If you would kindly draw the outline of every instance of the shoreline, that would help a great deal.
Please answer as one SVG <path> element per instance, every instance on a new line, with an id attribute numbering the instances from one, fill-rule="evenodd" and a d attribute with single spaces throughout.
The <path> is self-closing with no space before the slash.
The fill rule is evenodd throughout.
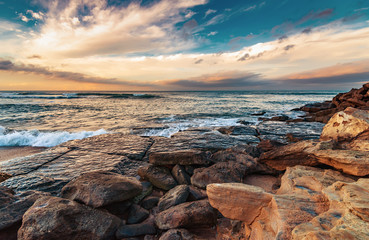
<path id="1" fill-rule="evenodd" d="M 21 147 L 17 147 L 11 146 L 13 147 L 0 147 L 0 162 L 16 158 L 20 157 L 24 157 L 32 155 L 38 153 L 42 152 L 48 148 L 44 147 L 33 147 L 27 146 Z"/>

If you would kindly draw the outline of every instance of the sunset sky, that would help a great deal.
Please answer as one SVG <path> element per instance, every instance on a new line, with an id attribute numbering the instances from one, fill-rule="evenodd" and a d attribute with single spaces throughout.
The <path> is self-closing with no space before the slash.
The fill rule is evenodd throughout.
<path id="1" fill-rule="evenodd" d="M 343 89 L 358 87 L 369 80 L 369 0 L 141 0 L 58 0 L 0 0 L 0 90 L 119 90 L 123 91 L 166 90 L 237 90 L 260 89 Z"/>

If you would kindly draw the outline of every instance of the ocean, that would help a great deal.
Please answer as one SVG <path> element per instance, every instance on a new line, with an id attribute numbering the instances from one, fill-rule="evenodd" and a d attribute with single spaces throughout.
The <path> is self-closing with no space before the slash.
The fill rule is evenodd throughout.
<path id="1" fill-rule="evenodd" d="M 305 113 L 290 110 L 309 103 L 320 102 L 332 99 L 339 91 L 331 91 L 225 91 L 203 92 L 0 92 L 0 147 L 19 146 L 52 147 L 69 140 L 80 139 L 101 134 L 120 132 L 145 136 L 160 136 L 169 137 L 179 131 L 191 128 L 213 128 L 240 125 L 240 121 L 245 121 L 255 126 L 261 123 L 255 113 L 265 112 L 264 117 L 270 117 L 283 114 L 295 119 Z M 302 124 L 301 131 L 309 131 L 309 125 Z"/>

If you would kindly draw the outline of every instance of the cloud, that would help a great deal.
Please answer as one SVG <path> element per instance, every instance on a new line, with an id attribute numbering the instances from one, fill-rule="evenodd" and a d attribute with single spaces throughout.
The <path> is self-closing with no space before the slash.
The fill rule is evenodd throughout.
<path id="1" fill-rule="evenodd" d="M 208 32 L 207 36 L 213 36 L 219 33 L 217 31 L 213 31 L 209 33 Z"/>
<path id="2" fill-rule="evenodd" d="M 217 10 L 209 9 L 205 12 L 204 17 L 205 18 L 208 16 L 217 12 Z"/>
<path id="3" fill-rule="evenodd" d="M 119 80 L 115 78 L 105 78 L 89 76 L 81 73 L 63 71 L 51 70 L 43 67 L 33 66 L 35 65 L 15 64 L 8 60 L 0 59 L 0 71 L 2 71 L 28 73 L 40 75 L 47 77 L 50 79 L 63 79 L 69 81 L 82 82 L 87 83 L 110 84 L 115 85 L 138 86 L 152 86 L 151 84 L 139 83 Z"/>
<path id="4" fill-rule="evenodd" d="M 220 73 L 209 75 L 204 75 L 197 77 L 189 79 L 183 79 L 173 80 L 162 82 L 163 85 L 170 86 L 177 88 L 184 89 L 199 89 L 203 90 L 220 89 L 235 89 L 256 88 L 268 85 L 271 83 L 260 78 L 260 74 L 251 73 L 235 72 L 220 72 Z"/>
<path id="5" fill-rule="evenodd" d="M 190 8 L 207 3 L 207 0 L 176 0 L 174 4 L 172 0 L 162 0 L 146 6 L 141 6 L 138 1 L 133 1 L 126 6 L 118 6 L 108 5 L 106 0 L 96 0 L 86 1 L 45 1 L 48 10 L 45 16 L 40 15 L 41 13 L 28 12 L 34 16 L 45 17 L 44 22 L 40 27 L 40 33 L 34 33 L 35 36 L 26 43 L 30 50 L 28 54 L 33 55 L 32 51 L 55 58 L 96 56 L 99 55 L 141 53 L 149 53 L 153 54 L 173 52 L 192 48 L 197 44 L 193 38 L 182 38 L 181 31 L 177 24 L 186 20 L 192 13 L 187 10 Z"/>
<path id="6" fill-rule="evenodd" d="M 246 54 L 242 56 L 242 57 L 237 60 L 238 61 L 244 61 L 250 58 L 250 54 L 248 53 L 246 53 Z"/>
<path id="7" fill-rule="evenodd" d="M 248 7 L 242 11 L 246 12 L 254 10 L 257 8 L 257 5 L 253 5 L 249 7 Z"/>
<path id="8" fill-rule="evenodd" d="M 295 47 L 295 45 L 291 44 L 286 46 L 283 48 L 285 51 L 287 51 Z"/>

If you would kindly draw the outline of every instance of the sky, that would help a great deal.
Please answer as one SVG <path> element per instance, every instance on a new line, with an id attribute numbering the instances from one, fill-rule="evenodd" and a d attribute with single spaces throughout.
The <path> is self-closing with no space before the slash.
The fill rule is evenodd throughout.
<path id="1" fill-rule="evenodd" d="M 321 90 L 337 90 L 358 87 L 369 81 L 369 0 L 177 0 L 0 0 L 0 90 L 7 91 L 24 90 L 97 91 L 121 91 L 228 90 L 316 89 Z"/>

